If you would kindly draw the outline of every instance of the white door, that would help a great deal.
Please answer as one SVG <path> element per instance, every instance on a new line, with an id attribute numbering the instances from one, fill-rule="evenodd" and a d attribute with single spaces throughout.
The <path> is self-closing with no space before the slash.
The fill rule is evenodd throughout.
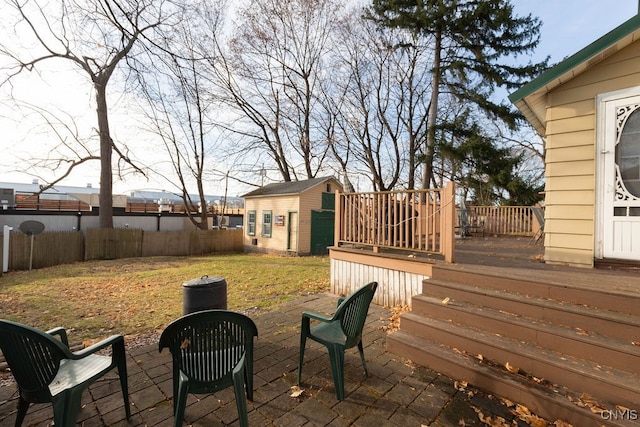
<path id="1" fill-rule="evenodd" d="M 288 235 L 287 250 L 289 251 L 298 252 L 298 212 L 290 211 L 288 214 Z"/>
<path id="2" fill-rule="evenodd" d="M 603 131 L 599 135 L 599 177 L 598 182 L 599 214 L 597 219 L 600 248 L 596 247 L 596 256 L 604 258 L 640 260 L 640 90 L 620 91 L 600 98 L 599 113 L 605 113 L 600 117 Z"/>

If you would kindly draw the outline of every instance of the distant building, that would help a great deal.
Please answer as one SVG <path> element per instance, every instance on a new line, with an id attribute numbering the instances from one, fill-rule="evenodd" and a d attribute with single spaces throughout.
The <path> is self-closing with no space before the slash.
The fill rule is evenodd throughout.
<path id="1" fill-rule="evenodd" d="M 299 181 L 270 184 L 245 194 L 244 247 L 246 252 L 269 252 L 298 255 L 326 254 L 328 247 L 333 245 L 335 217 L 335 190 L 342 191 L 342 186 L 333 176 Z"/>
<path id="2" fill-rule="evenodd" d="M 13 209 L 18 208 L 44 210 L 91 210 L 95 207 L 99 207 L 99 188 L 95 188 L 89 183 L 86 187 L 66 186 L 57 185 L 40 193 L 42 187 L 36 179 L 31 184 L 4 182 L 0 182 L 0 209 Z M 180 194 L 164 191 L 135 190 L 128 195 L 113 195 L 113 208 L 137 212 L 185 212 L 184 202 Z M 236 197 L 226 197 L 226 204 L 224 196 L 206 195 L 207 209 L 218 212 L 243 209 L 244 199 Z M 193 201 L 199 201 L 199 196 L 191 195 Z M 202 208 L 195 205 L 191 211 L 198 211 Z"/>

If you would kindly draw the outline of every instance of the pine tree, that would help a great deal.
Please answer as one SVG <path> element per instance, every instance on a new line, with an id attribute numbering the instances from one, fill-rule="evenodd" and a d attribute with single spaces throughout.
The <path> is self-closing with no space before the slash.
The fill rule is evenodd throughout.
<path id="1" fill-rule="evenodd" d="M 521 117 L 510 104 L 496 102 L 490 98 L 497 87 L 511 89 L 536 76 L 547 68 L 548 59 L 539 63 L 516 64 L 517 57 L 529 53 L 538 45 L 541 21 L 530 14 L 526 16 L 516 16 L 511 0 L 373 0 L 371 5 L 365 12 L 365 17 L 387 27 L 402 28 L 421 36 L 433 46 L 433 51 L 431 99 L 429 104 L 427 133 L 423 159 L 424 163 L 422 186 L 427 189 L 433 181 L 433 162 L 436 143 L 436 130 L 439 125 L 439 99 L 444 94 L 464 108 L 472 105 L 492 119 L 500 120 L 512 129 L 516 127 Z"/>

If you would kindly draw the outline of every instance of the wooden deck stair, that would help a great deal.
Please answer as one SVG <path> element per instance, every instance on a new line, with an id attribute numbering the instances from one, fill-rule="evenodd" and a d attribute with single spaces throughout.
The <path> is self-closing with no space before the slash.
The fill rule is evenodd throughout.
<path id="1" fill-rule="evenodd" d="M 434 267 L 433 278 L 423 281 L 423 293 L 412 298 L 412 312 L 401 315 L 400 329 L 388 337 L 387 346 L 389 350 L 422 365 L 528 407 L 535 413 L 552 421 L 559 419 L 569 422 L 575 427 L 602 426 L 640 426 L 640 293 L 547 283 L 530 278 L 497 276 L 486 272 L 463 271 L 444 267 Z M 585 402 L 587 394 L 609 411 L 602 415 L 575 403 Z M 516 374 L 505 369 L 506 364 L 519 370 Z"/>

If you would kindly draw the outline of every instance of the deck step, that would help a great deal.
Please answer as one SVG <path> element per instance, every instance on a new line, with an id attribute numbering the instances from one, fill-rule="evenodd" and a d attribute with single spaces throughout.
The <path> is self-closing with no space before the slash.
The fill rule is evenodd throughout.
<path id="1" fill-rule="evenodd" d="M 521 294 L 531 297 L 545 298 L 577 305 L 581 305 L 640 316 L 640 290 L 626 283 L 617 276 L 607 276 L 602 273 L 596 275 L 596 280 L 592 280 L 587 283 L 576 283 L 575 276 L 562 272 L 553 272 L 551 277 L 545 276 L 544 281 L 534 278 L 541 273 L 515 268 L 511 274 L 504 273 L 497 275 L 491 271 L 478 267 L 471 269 L 452 268 L 441 266 L 433 267 L 433 278 L 443 281 L 471 285 L 487 289 L 491 289 Z"/>
<path id="2" fill-rule="evenodd" d="M 631 343 L 639 339 L 638 334 L 640 327 L 640 317 L 605 309 L 574 304 L 510 291 L 490 289 L 454 282 L 448 282 L 441 279 L 430 279 L 423 282 L 423 294 L 436 298 L 449 298 L 454 301 L 461 301 L 484 307 L 505 311 L 521 316 L 578 329 L 603 335 L 613 336 Z M 640 298 L 636 303 L 640 306 Z"/>
<path id="3" fill-rule="evenodd" d="M 587 393 L 603 401 L 632 408 L 637 406 L 640 387 L 636 376 L 630 373 L 584 360 L 568 356 L 521 341 L 504 337 L 499 334 L 477 330 L 467 326 L 462 326 L 451 322 L 432 319 L 411 313 L 402 316 L 400 323 L 400 330 L 414 336 L 435 341 L 452 349 L 456 349 L 472 356 L 480 355 L 503 366 L 507 364 L 535 377 L 556 384 L 560 384 L 580 394 Z"/>
<path id="4" fill-rule="evenodd" d="M 392 353 L 400 354 L 418 364 L 429 367 L 450 377 L 465 381 L 479 388 L 490 391 L 499 396 L 524 405 L 534 413 L 551 421 L 562 420 L 570 423 L 575 427 L 599 427 L 604 425 L 611 427 L 624 427 L 639 426 L 639 422 L 628 417 L 608 416 L 609 412 L 603 415 L 593 412 L 587 407 L 582 407 L 573 402 L 581 401 L 581 396 L 565 389 L 558 393 L 561 387 L 552 388 L 537 384 L 498 368 L 481 362 L 477 359 L 457 352 L 452 352 L 450 348 L 436 342 L 399 330 L 387 337 L 387 347 Z M 615 408 L 604 408 L 613 411 Z"/>
<path id="5" fill-rule="evenodd" d="M 585 277 L 582 284 L 573 283 L 561 274 L 521 269 L 503 269 L 499 272 L 482 266 L 434 267 L 432 277 L 423 281 L 422 294 L 412 296 L 412 311 L 401 315 L 399 330 L 388 336 L 387 345 L 389 350 L 457 379 L 461 379 L 498 396 L 521 403 L 548 420 L 561 419 L 572 423 L 575 427 L 632 425 L 639 426 L 640 365 L 640 291 L 627 277 L 617 276 L 606 282 L 607 275 L 595 273 Z M 567 396 L 579 396 L 590 395 L 617 416 L 590 414 L 578 408 Z M 632 410 L 626 416 L 618 417 L 620 408 Z M 553 390 L 561 390 L 564 397 L 554 399 Z M 508 373 L 504 366 L 515 367 L 515 373 Z"/>
<path id="6" fill-rule="evenodd" d="M 499 331 L 502 336 L 531 344 L 543 348 L 551 348 L 568 356 L 579 357 L 592 362 L 601 364 L 606 362 L 608 366 L 635 374 L 640 374 L 640 346 L 634 345 L 632 341 L 593 333 L 578 327 L 572 328 L 525 317 L 516 314 L 449 299 L 445 305 L 440 298 L 428 297 L 424 295 L 418 295 L 413 298 L 412 313 L 430 318 L 446 320 L 459 324 L 468 325 L 476 330 Z"/>

